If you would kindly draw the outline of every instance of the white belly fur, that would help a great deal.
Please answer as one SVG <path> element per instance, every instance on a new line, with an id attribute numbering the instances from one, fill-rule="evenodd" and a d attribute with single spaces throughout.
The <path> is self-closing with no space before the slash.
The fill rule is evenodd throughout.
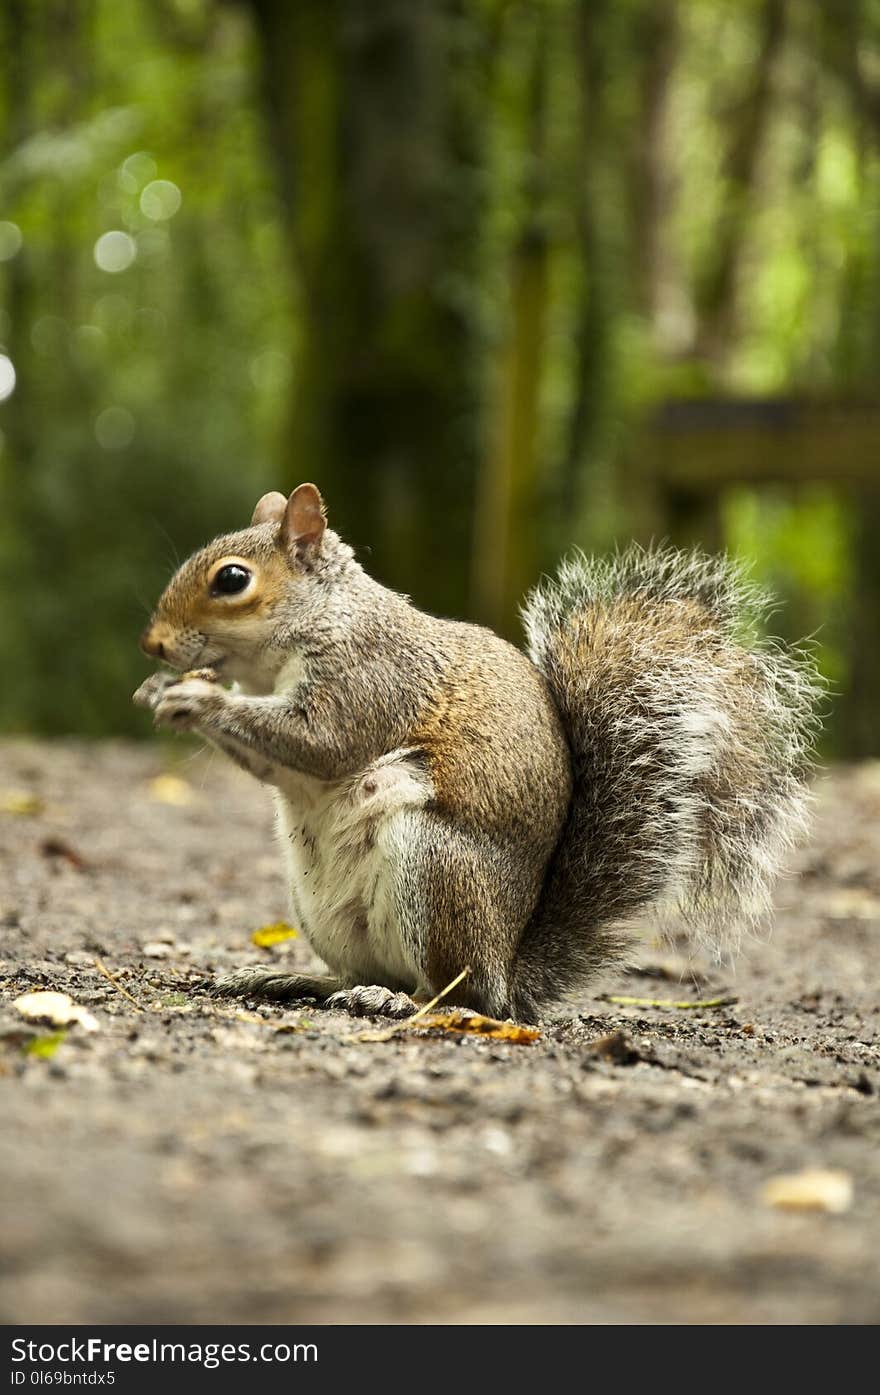
<path id="1" fill-rule="evenodd" d="M 433 793 L 429 777 L 404 749 L 387 755 L 352 778 L 329 783 L 292 772 L 286 773 L 277 794 L 279 834 L 288 866 L 294 920 L 313 948 L 340 977 L 350 984 L 383 982 L 412 992 L 423 985 L 413 955 L 401 936 L 396 912 L 393 881 L 395 865 L 411 836 L 412 812 L 423 806 Z"/>

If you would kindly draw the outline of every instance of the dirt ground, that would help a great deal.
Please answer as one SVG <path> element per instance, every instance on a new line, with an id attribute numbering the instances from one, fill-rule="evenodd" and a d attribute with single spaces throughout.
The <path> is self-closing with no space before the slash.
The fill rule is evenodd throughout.
<path id="1" fill-rule="evenodd" d="M 193 987 L 208 974 L 253 961 L 310 962 L 302 939 L 261 950 L 250 934 L 287 914 L 268 794 L 217 758 L 187 757 L 171 782 L 150 783 L 175 759 L 161 746 L 11 743 L 0 746 L 0 1053 L 2 1232 L 0 1236 L 0 1319 L 9 1322 L 863 1323 L 880 1321 L 880 972 L 880 763 L 836 772 L 820 785 L 814 838 L 780 892 L 772 937 L 747 943 L 734 970 L 686 959 L 681 946 L 644 948 L 639 969 L 602 986 L 608 994 L 679 1000 L 736 996 L 734 1004 L 697 1010 L 621 1006 L 595 996 L 550 1025 L 534 1046 L 408 1033 L 380 1043 L 359 1039 L 372 1024 L 336 1012 L 216 1003 Z M 852 1204 L 842 1212 L 778 1210 L 762 1193 L 769 1180 L 810 1167 L 841 1170 L 852 1180 Z M 60 1043 L 50 1026 L 26 1024 L 11 1001 L 39 987 L 65 991 L 95 1015 L 100 1029 L 71 1028 Z M 141 1010 L 94 967 L 97 956 Z"/>

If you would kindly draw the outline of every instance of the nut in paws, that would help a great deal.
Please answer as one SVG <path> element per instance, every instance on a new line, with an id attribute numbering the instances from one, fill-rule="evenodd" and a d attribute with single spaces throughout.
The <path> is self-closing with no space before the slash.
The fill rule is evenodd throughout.
<path id="1" fill-rule="evenodd" d="M 223 690 L 218 687 L 215 682 L 198 677 L 186 677 L 169 685 L 156 704 L 154 720 L 157 726 L 166 725 L 178 730 L 188 730 L 202 725 L 217 712 L 223 701 Z"/>

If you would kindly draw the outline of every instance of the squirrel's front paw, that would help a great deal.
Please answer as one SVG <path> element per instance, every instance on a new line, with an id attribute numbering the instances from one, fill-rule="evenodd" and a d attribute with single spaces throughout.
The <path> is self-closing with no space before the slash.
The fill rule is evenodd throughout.
<path id="1" fill-rule="evenodd" d="M 167 688 L 178 681 L 178 675 L 167 671 L 159 671 L 150 675 L 139 687 L 131 697 L 134 704 L 154 710 L 160 701 Z"/>
<path id="2" fill-rule="evenodd" d="M 214 681 L 199 677 L 186 676 L 169 684 L 162 693 L 154 707 L 154 723 L 158 726 L 168 726 L 178 730 L 188 730 L 203 725 L 218 712 L 225 699 L 225 691 Z"/>

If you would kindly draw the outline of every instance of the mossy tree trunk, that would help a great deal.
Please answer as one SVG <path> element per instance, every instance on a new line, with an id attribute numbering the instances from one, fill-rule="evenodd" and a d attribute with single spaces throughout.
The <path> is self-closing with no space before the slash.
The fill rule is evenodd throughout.
<path id="1" fill-rule="evenodd" d="M 465 18 L 454 0 L 252 0 L 261 49 L 265 97 L 288 222 L 300 334 L 290 417 L 282 461 L 286 486 L 313 478 L 327 495 L 333 524 L 356 546 L 369 549 L 373 573 L 432 608 L 461 613 L 465 607 L 478 432 L 472 363 L 471 271 L 477 203 L 472 142 L 480 123 L 468 118 L 468 80 L 456 58 Z"/>
<path id="2" fill-rule="evenodd" d="M 473 542 L 473 600 L 478 619 L 512 638 L 519 638 L 518 609 L 525 591 L 537 580 L 541 570 L 541 549 L 546 530 L 540 487 L 539 427 L 548 303 L 551 246 L 547 225 L 548 166 L 547 118 L 550 9 L 545 0 L 536 0 L 523 8 L 528 66 L 518 85 L 518 123 L 522 130 L 517 194 L 520 207 L 518 225 L 507 254 L 505 325 L 493 382 L 486 445 L 478 487 L 478 518 L 482 520 Z"/>
<path id="3" fill-rule="evenodd" d="M 737 330 L 738 292 L 741 266 L 753 208 L 760 165 L 773 112 L 776 74 L 786 38 L 788 19 L 788 0 L 762 0 L 756 18 L 756 58 L 748 69 L 748 79 L 732 119 L 727 123 L 730 135 L 724 158 L 722 177 L 723 194 L 713 250 L 697 290 L 698 327 L 697 348 L 707 361 L 722 368 Z"/>

